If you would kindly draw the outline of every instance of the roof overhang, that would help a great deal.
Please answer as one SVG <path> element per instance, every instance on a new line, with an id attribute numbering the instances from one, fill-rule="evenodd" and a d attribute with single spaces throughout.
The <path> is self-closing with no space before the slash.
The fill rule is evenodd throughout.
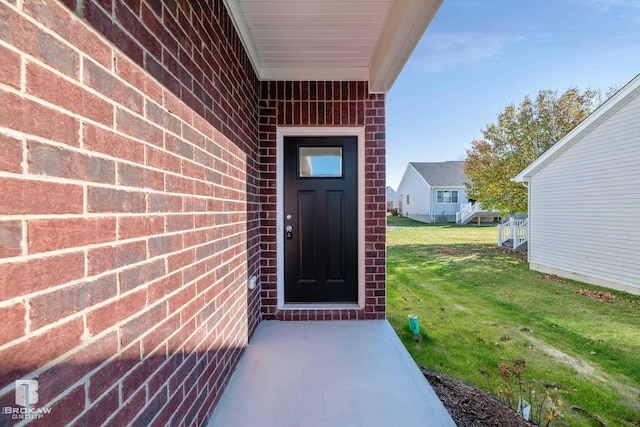
<path id="1" fill-rule="evenodd" d="M 528 182 L 532 176 L 547 165 L 561 154 L 582 139 L 595 128 L 637 96 L 640 96 L 640 74 L 639 74 L 594 111 L 573 129 L 531 164 L 512 179 L 512 181 L 519 182 Z"/>
<path id="2" fill-rule="evenodd" d="M 444 0 L 344 0 L 328 2 L 324 0 L 223 0 L 232 19 L 259 79 L 264 81 L 275 80 L 352 80 L 369 81 L 369 91 L 376 93 L 388 92 Z"/>

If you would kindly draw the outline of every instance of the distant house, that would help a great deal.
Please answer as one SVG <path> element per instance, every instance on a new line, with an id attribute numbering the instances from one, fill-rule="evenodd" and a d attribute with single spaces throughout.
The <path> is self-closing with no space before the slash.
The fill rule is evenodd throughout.
<path id="1" fill-rule="evenodd" d="M 640 211 L 640 75 L 638 75 L 537 160 L 515 177 L 515 181 L 526 183 L 529 189 L 529 262 L 532 269 L 594 284 L 640 294 L 640 223 L 637 218 Z"/>
<path id="2" fill-rule="evenodd" d="M 391 186 L 387 186 L 386 190 L 387 210 L 388 211 L 390 211 L 396 208 L 397 208 L 397 193 Z"/>
<path id="3" fill-rule="evenodd" d="M 445 162 L 412 162 L 408 164 L 397 190 L 399 214 L 424 222 L 454 222 L 458 211 L 468 203 L 465 184 L 470 182 L 464 173 L 462 161 L 447 161 Z"/>

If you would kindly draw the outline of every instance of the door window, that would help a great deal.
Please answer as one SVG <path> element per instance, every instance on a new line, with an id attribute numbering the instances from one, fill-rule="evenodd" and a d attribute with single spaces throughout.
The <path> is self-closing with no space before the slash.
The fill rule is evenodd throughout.
<path id="1" fill-rule="evenodd" d="M 331 178 L 342 177 L 343 173 L 342 162 L 342 147 L 320 147 L 316 146 L 310 147 L 301 146 L 298 153 L 299 177 L 316 178 Z"/>

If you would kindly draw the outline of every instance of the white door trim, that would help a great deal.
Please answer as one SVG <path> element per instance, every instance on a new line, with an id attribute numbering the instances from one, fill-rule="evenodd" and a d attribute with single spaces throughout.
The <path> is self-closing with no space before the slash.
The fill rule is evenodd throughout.
<path id="1" fill-rule="evenodd" d="M 365 213 L 365 127 L 277 127 L 276 140 L 276 228 L 277 237 L 276 241 L 277 255 L 277 309 L 282 310 L 309 309 L 348 309 L 359 308 L 364 309 L 365 301 Z M 358 298 L 357 304 L 338 304 L 334 303 L 320 304 L 285 304 L 284 297 L 284 156 L 283 152 L 285 136 L 356 136 L 358 148 L 358 172 L 357 176 L 358 194 Z"/>

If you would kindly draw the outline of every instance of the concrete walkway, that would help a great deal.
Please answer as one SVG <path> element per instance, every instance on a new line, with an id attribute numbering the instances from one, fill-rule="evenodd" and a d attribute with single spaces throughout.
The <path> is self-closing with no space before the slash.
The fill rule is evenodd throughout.
<path id="1" fill-rule="evenodd" d="M 275 427 L 406 426 L 456 426 L 387 321 L 367 321 L 284 322 L 264 321 L 258 327 L 212 417 L 208 427 Z"/>

